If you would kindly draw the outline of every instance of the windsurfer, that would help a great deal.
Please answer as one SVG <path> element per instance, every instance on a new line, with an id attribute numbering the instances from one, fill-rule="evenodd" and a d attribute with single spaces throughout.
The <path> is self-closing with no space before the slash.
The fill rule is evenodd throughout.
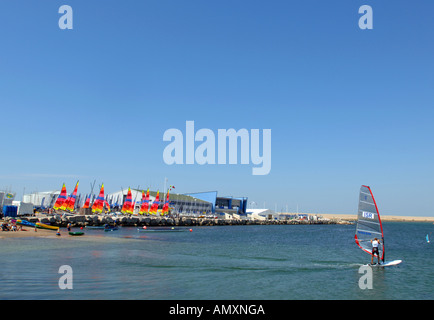
<path id="1" fill-rule="evenodd" d="M 380 256 L 378 247 L 379 247 L 380 242 L 381 241 L 376 238 L 372 239 L 374 240 L 371 240 L 372 247 L 371 260 L 371 264 L 373 264 L 374 255 L 376 254 L 378 259 L 378 263 L 380 266 Z"/>

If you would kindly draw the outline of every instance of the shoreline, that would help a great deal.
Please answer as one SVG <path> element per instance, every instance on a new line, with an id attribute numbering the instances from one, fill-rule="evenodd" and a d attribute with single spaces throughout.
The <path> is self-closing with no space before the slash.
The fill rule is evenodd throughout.
<path id="1" fill-rule="evenodd" d="M 131 226 L 136 226 L 145 225 L 153 227 L 176 226 L 200 226 L 245 225 L 289 225 L 304 224 L 308 225 L 313 224 L 351 224 L 357 221 L 357 214 L 308 214 L 321 218 L 315 221 L 297 220 L 279 220 L 275 221 L 271 220 L 261 221 L 231 220 L 223 219 L 216 220 L 198 219 L 167 219 L 157 218 L 151 219 L 147 217 L 140 220 L 136 217 L 124 217 L 118 220 L 118 225 Z M 67 233 L 65 220 L 63 223 L 55 224 L 60 227 L 61 236 L 56 236 L 56 230 L 39 229 L 35 229 L 31 227 L 23 226 L 23 231 L 0 231 L 0 239 L 36 237 L 39 238 L 78 238 Z M 75 228 L 88 225 L 102 225 L 106 223 L 111 225 L 114 221 L 109 216 L 94 216 L 90 217 L 80 216 L 73 216 L 72 221 L 67 220 Z M 383 222 L 419 222 L 434 223 L 434 217 L 408 216 L 384 215 L 380 217 Z M 33 217 L 32 220 L 50 220 L 46 217 L 40 219 Z M 61 222 L 59 221 L 41 221 L 44 222 Z M 5 221 L 1 219 L 0 223 Z"/>
<path id="2" fill-rule="evenodd" d="M 419 216 L 407 216 L 387 215 L 381 215 L 381 221 L 386 222 L 394 221 L 395 222 L 434 222 L 434 217 L 428 217 L 430 216 L 425 217 Z M 357 214 L 318 214 L 318 216 L 323 216 L 321 217 L 329 219 L 333 220 L 334 219 L 348 221 L 356 221 L 357 219 Z"/>
<path id="3" fill-rule="evenodd" d="M 15 231 L 0 231 L 0 239 L 19 238 L 35 237 L 40 238 L 51 238 L 60 237 L 55 235 L 57 231 L 53 230 L 39 229 L 37 229 L 36 233 L 34 228 L 24 227 L 23 230 Z M 65 234 L 63 231 L 62 236 Z"/>

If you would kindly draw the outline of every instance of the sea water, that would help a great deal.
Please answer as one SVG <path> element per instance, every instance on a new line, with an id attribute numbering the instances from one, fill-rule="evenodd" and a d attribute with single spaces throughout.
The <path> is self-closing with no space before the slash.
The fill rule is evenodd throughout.
<path id="1" fill-rule="evenodd" d="M 354 241 L 355 225 L 283 225 L 192 227 L 193 232 L 142 233 L 135 228 L 122 227 L 115 231 L 85 230 L 85 236 L 71 238 L 65 231 L 59 238 L 13 238 L 0 240 L 0 299 L 144 299 L 161 300 L 274 300 L 321 299 L 434 299 L 434 246 L 426 242 L 425 237 L 434 227 L 431 223 L 385 222 L 383 226 L 386 244 L 386 260 L 403 259 L 399 266 L 372 269 L 372 289 L 359 288 L 360 266 L 370 262 L 370 256 L 358 248 Z M 58 269 L 64 265 L 72 267 L 72 289 L 61 289 L 59 281 L 63 275 Z"/>

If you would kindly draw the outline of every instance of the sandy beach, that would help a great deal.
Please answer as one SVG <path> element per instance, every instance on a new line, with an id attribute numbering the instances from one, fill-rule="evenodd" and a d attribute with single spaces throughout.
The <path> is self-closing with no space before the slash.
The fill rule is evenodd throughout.
<path id="1" fill-rule="evenodd" d="M 36 229 L 31 227 L 24 226 L 23 225 L 22 230 L 14 231 L 1 231 L 1 227 L 0 230 L 0 239 L 11 238 L 36 237 L 55 238 L 60 236 L 56 236 L 56 230 L 41 229 L 39 228 Z M 65 238 L 68 237 L 74 237 L 69 235 L 67 229 L 65 228 L 60 228 L 61 237 Z M 1 220 L 0 220 L 0 224 L 1 224 L 5 221 Z M 78 230 L 73 230 L 76 231 L 80 231 Z"/>
<path id="2" fill-rule="evenodd" d="M 35 229 L 26 227 L 22 229 L 24 230 L 16 231 L 0 231 L 0 239 L 5 238 L 12 238 L 31 237 L 56 237 L 56 231 L 52 230 L 38 229 L 35 233 Z M 63 235 L 66 233 L 61 230 L 61 234 Z"/>

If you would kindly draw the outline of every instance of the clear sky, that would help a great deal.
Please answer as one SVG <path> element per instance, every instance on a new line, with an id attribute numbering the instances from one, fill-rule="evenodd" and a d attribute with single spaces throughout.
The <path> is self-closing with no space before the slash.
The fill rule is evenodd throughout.
<path id="1" fill-rule="evenodd" d="M 0 159 L 0 189 L 11 188 L 21 199 L 22 192 L 58 190 L 65 181 L 69 193 L 80 179 L 79 193 L 89 193 L 91 181 L 104 182 L 107 193 L 130 187 L 163 189 L 165 177 L 181 193 L 217 190 L 221 196 L 246 196 L 260 207 L 295 210 L 307 212 L 340 213 L 356 213 L 360 184 L 371 185 L 381 213 L 401 215 L 433 215 L 434 143 L 434 5 L 433 1 L 365 0 L 316 1 L 198 0 L 106 1 L 63 0 L 59 1 L 5 0 L 0 2 L 0 93 L 2 152 Z M 166 129 L 177 128 L 184 132 L 186 120 L 193 120 L 197 129 L 272 129 L 272 165 L 270 175 L 252 176 L 252 165 L 165 165 L 162 153 L 167 144 L 162 138 Z M 374 30 L 361 30 L 358 25 L 360 5 L 372 5 Z M 73 8 L 73 30 L 60 30 L 58 8 L 65 3 Z"/>

